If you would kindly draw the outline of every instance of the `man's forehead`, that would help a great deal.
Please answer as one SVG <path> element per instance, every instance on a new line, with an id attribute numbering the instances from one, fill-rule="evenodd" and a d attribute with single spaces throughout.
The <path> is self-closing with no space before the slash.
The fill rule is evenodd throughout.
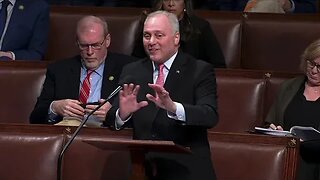
<path id="1" fill-rule="evenodd" d="M 162 31 L 166 29 L 170 29 L 170 25 L 166 19 L 165 17 L 161 17 L 157 16 L 158 17 L 152 17 L 148 19 L 147 20 L 145 24 L 144 25 L 144 31 L 147 30 L 158 31 Z"/>
<path id="2" fill-rule="evenodd" d="M 164 22 L 168 22 L 168 20 L 167 16 L 166 16 L 162 14 L 159 14 L 155 15 L 151 17 L 147 18 L 146 22 L 144 23 L 147 24 L 163 24 Z"/>

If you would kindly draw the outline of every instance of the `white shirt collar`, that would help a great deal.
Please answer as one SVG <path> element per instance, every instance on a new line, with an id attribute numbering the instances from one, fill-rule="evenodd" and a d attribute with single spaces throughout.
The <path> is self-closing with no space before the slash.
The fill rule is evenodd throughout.
<path id="1" fill-rule="evenodd" d="M 165 68 L 167 68 L 169 71 L 173 63 L 175 58 L 176 58 L 178 51 L 174 54 L 173 53 L 173 57 L 172 55 L 168 60 L 164 62 Z M 152 61 L 153 66 L 153 70 L 155 70 L 157 68 L 154 62 Z"/>

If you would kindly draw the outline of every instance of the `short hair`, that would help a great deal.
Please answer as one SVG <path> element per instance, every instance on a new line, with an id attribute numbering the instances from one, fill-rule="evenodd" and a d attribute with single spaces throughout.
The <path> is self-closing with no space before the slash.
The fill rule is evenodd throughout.
<path id="1" fill-rule="evenodd" d="M 77 24 L 77 33 L 82 30 L 85 30 L 93 26 L 93 24 L 99 24 L 103 27 L 104 35 L 105 36 L 109 34 L 108 25 L 106 21 L 102 18 L 97 16 L 89 15 L 87 16 L 85 16 L 80 19 Z"/>
<path id="2" fill-rule="evenodd" d="M 170 23 L 173 30 L 173 33 L 179 32 L 179 22 L 175 14 L 165 11 L 161 10 L 159 10 L 154 12 L 153 12 L 148 15 L 145 21 L 145 22 L 149 20 L 149 18 L 155 17 L 155 16 L 159 15 L 163 15 L 168 17 L 169 23 Z"/>
<path id="3" fill-rule="evenodd" d="M 306 70 L 307 65 L 307 61 L 312 61 L 319 57 L 320 57 L 320 39 L 317 40 L 313 42 L 306 48 L 301 56 L 301 60 L 300 67 L 303 72 L 307 71 Z"/>

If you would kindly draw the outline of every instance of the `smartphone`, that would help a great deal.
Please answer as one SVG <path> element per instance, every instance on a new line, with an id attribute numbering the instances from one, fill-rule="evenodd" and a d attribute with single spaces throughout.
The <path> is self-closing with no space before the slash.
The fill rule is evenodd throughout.
<path id="1" fill-rule="evenodd" d="M 87 106 L 85 105 L 100 105 L 100 102 L 89 102 L 85 104 L 83 104 L 79 105 L 84 108 Z"/>

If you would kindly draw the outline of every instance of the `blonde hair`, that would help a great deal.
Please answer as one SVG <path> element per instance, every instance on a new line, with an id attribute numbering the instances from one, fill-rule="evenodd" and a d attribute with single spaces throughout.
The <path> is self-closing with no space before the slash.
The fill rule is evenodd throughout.
<path id="1" fill-rule="evenodd" d="M 317 40 L 313 42 L 306 48 L 301 56 L 301 60 L 300 67 L 303 72 L 305 72 L 307 67 L 307 61 L 312 61 L 319 57 L 320 57 L 320 39 Z"/>

